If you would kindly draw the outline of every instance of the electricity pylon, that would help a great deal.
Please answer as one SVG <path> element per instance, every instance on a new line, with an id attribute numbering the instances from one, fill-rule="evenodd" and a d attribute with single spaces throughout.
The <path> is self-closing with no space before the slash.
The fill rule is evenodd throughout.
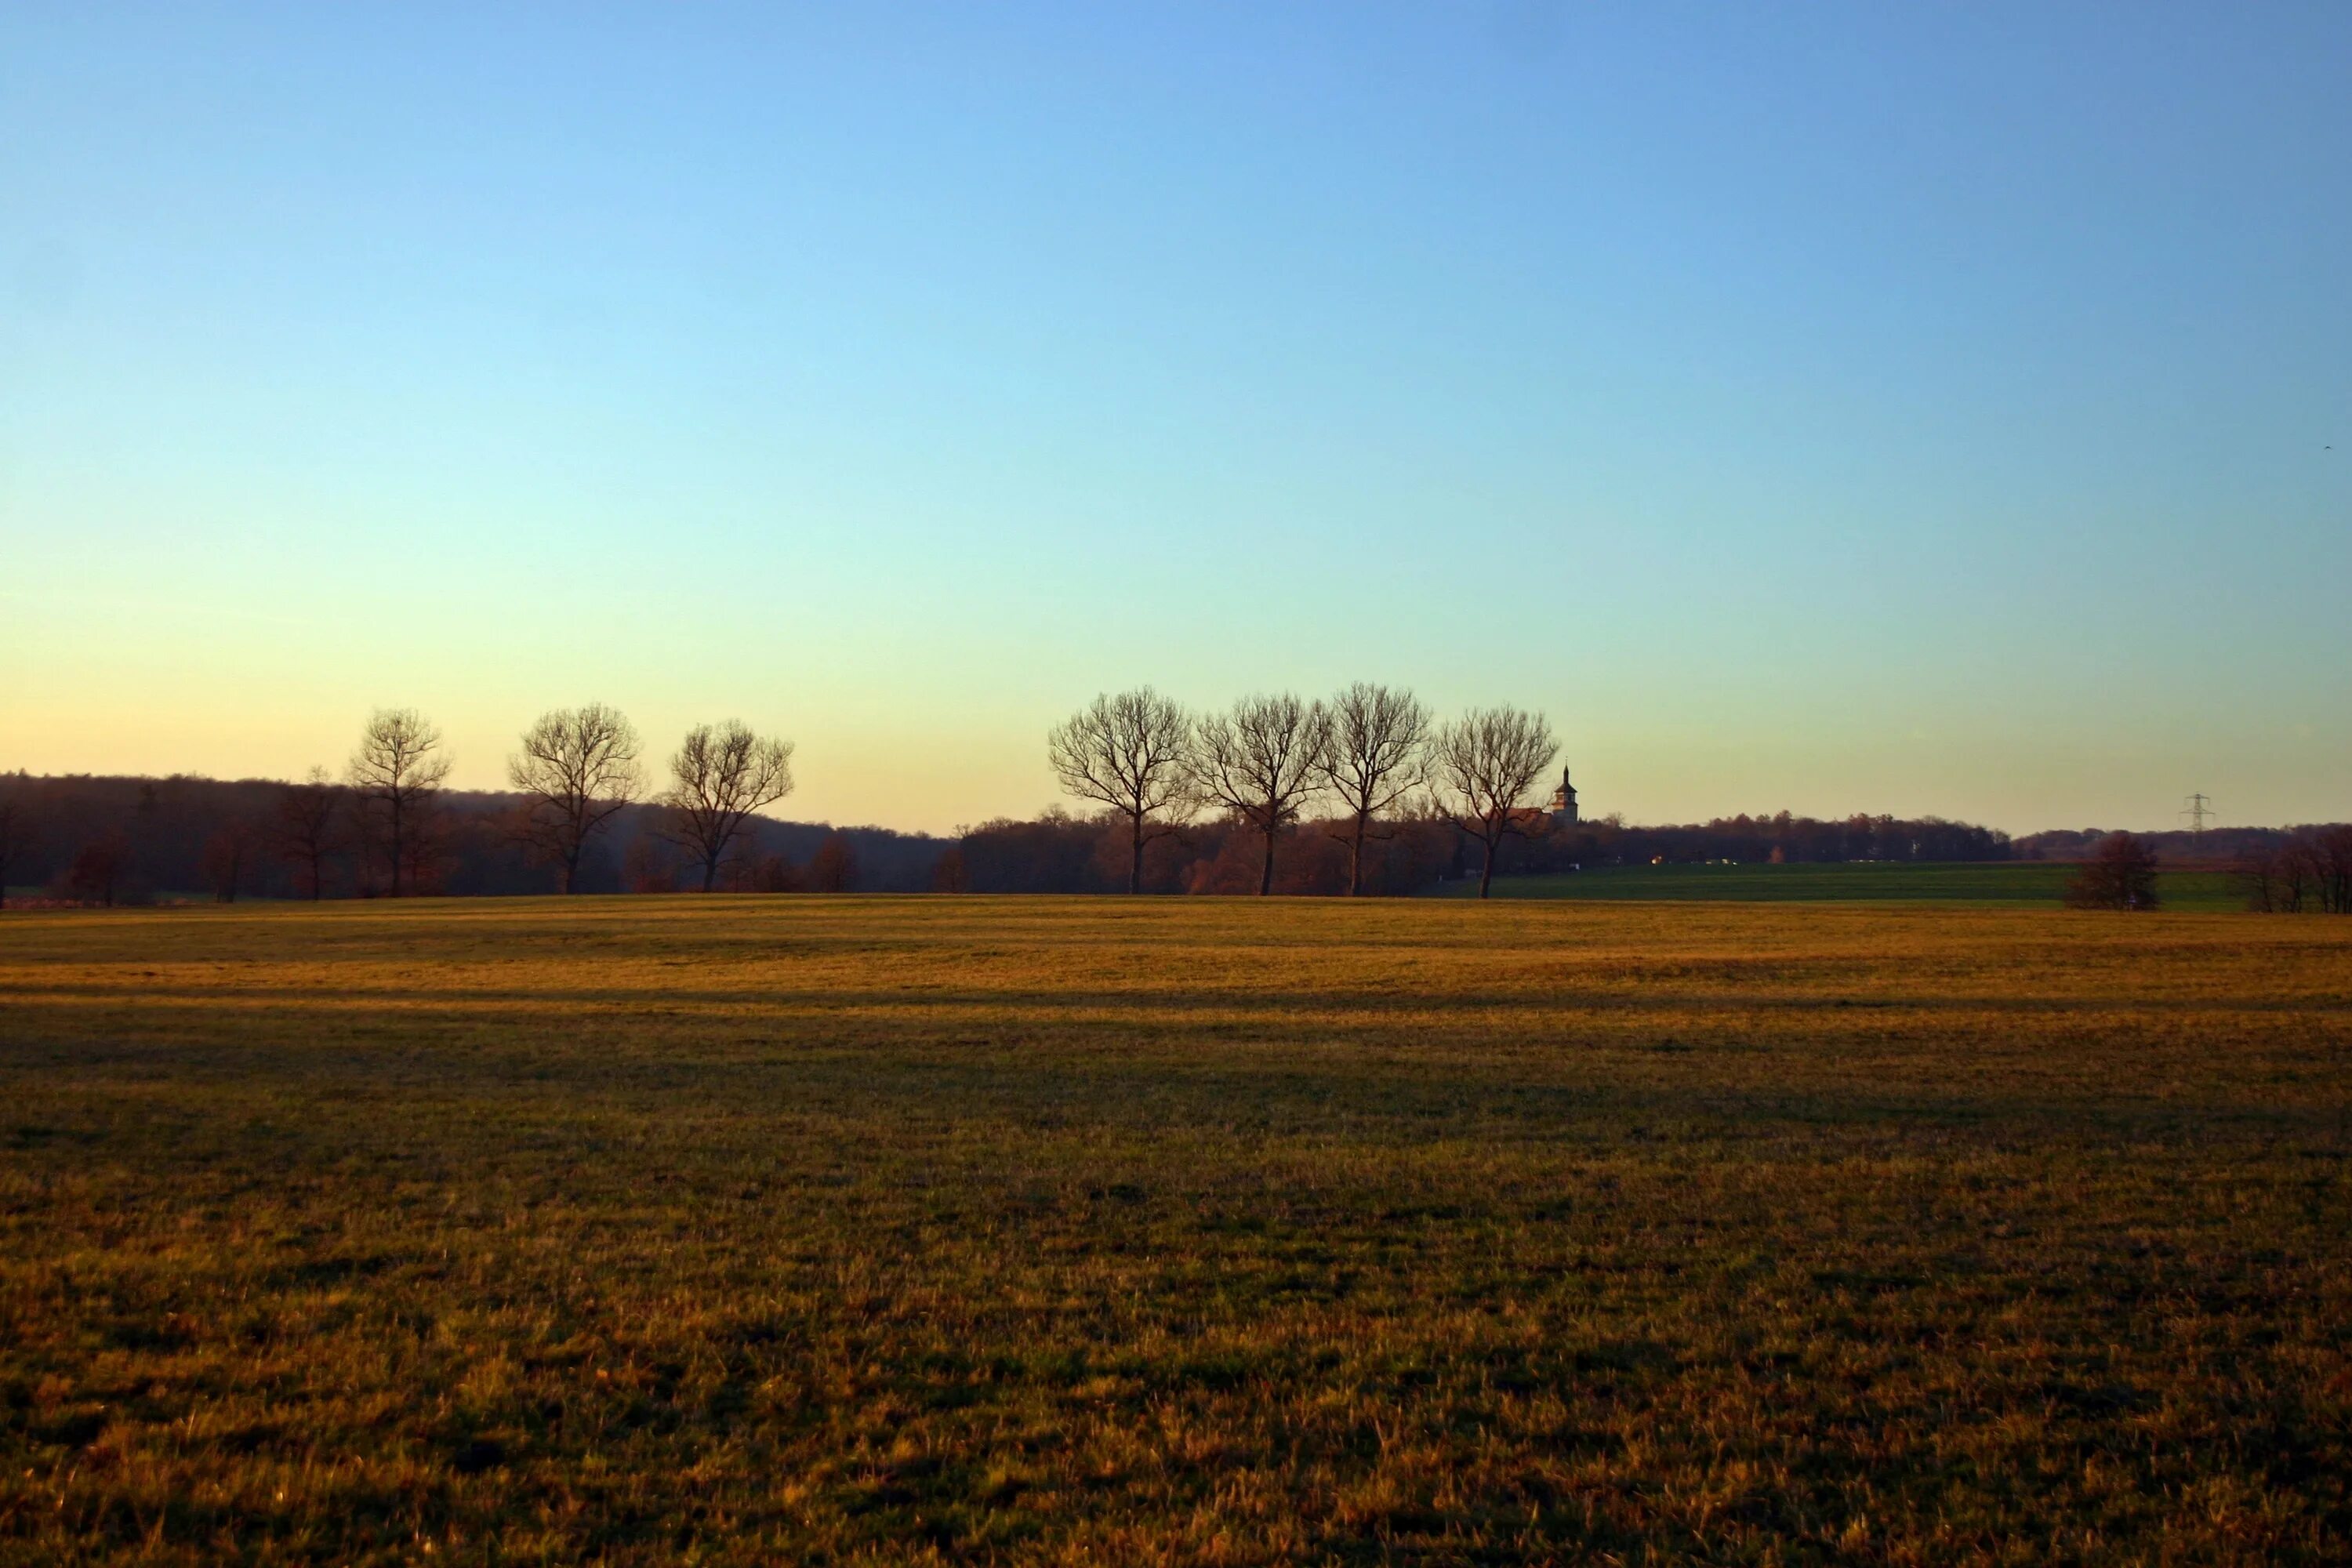
<path id="1" fill-rule="evenodd" d="M 2210 808 L 2210 798 L 2200 791 L 2186 797 L 2187 804 L 2179 815 L 2187 817 L 2190 820 L 2192 833 L 2200 838 L 2208 819 L 2212 814 Z"/>

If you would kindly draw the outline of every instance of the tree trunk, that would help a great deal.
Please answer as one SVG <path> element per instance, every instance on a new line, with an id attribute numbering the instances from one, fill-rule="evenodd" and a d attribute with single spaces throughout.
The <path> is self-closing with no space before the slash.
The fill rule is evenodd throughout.
<path id="1" fill-rule="evenodd" d="M 719 855 L 715 853 L 706 853 L 704 859 L 704 875 L 702 889 L 706 894 L 713 890 Z"/>
<path id="2" fill-rule="evenodd" d="M 1131 817 L 1131 851 L 1130 878 L 1128 890 L 1130 895 L 1139 894 L 1144 845 L 1145 840 L 1141 815 L 1138 814 Z"/>
<path id="3" fill-rule="evenodd" d="M 401 894 L 402 869 L 404 856 L 402 814 L 399 801 L 396 794 L 391 799 L 390 822 L 391 870 L 390 896 L 396 900 Z"/>
<path id="4" fill-rule="evenodd" d="M 1356 818 L 1350 847 L 1350 863 L 1349 894 L 1350 898 L 1360 897 L 1361 889 L 1361 859 L 1366 830 L 1365 815 L 1359 813 Z"/>
<path id="5" fill-rule="evenodd" d="M 1276 829 L 1269 827 L 1265 831 L 1261 879 L 1259 897 L 1270 895 L 1275 862 L 1275 844 Z"/>
<path id="6" fill-rule="evenodd" d="M 1481 900 L 1488 899 L 1494 866 L 1496 846 L 1495 841 L 1482 839 L 1483 856 L 1479 896 Z"/>

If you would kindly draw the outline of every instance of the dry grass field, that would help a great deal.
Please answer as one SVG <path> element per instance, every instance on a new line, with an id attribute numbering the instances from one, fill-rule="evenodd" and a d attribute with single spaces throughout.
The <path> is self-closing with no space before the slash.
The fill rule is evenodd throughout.
<path id="1" fill-rule="evenodd" d="M 1321 1563 L 2297 1563 L 2352 1557 L 2352 921 L 1822 905 L 724 899 L 450 902 L 0 916 L 0 1561 Z"/>

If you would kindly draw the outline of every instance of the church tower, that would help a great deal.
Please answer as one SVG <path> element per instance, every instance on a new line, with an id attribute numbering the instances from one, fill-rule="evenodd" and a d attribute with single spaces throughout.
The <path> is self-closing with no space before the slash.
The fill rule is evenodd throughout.
<path id="1" fill-rule="evenodd" d="M 1564 768 L 1560 784 L 1552 799 L 1549 809 L 1555 826 L 1576 826 L 1579 823 L 1577 793 L 1570 780 L 1570 770 Z"/>

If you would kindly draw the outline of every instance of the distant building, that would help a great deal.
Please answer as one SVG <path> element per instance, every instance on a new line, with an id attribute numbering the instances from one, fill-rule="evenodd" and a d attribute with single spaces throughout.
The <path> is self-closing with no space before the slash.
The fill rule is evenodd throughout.
<path id="1" fill-rule="evenodd" d="M 1573 827 L 1580 824 L 1577 792 L 1570 782 L 1569 770 L 1564 767 L 1560 784 L 1549 804 L 1549 814 L 1555 827 Z"/>

